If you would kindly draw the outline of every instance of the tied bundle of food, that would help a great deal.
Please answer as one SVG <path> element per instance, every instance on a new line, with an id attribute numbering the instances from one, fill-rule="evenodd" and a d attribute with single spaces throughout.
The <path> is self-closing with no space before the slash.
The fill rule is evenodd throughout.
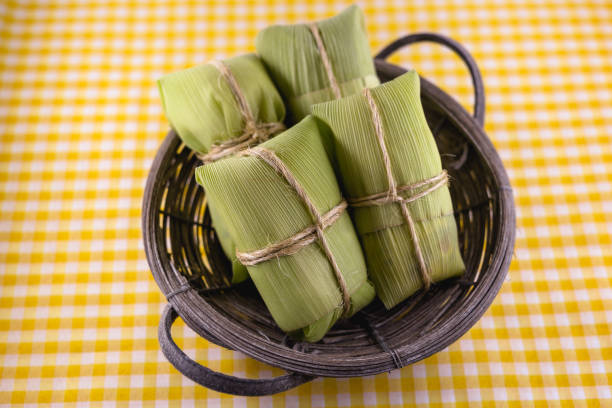
<path id="1" fill-rule="evenodd" d="M 352 211 L 353 220 L 364 250 L 369 275 L 375 286 L 377 294 L 387 308 L 391 308 L 421 288 L 427 289 L 431 283 L 462 274 L 465 268 L 460 254 L 451 198 L 447 185 L 447 174 L 442 168 L 439 152 L 425 118 L 420 99 L 420 82 L 416 71 L 409 71 L 394 80 L 352 96 L 312 106 L 313 113 L 331 126 L 340 181 Z"/>
<path id="2" fill-rule="evenodd" d="M 380 84 L 376 74 L 367 37 L 363 12 L 355 5 L 348 8 L 336 16 L 315 23 L 290 25 L 277 25 L 266 28 L 259 33 L 255 41 L 256 48 L 271 76 L 285 100 L 291 121 L 296 122 L 309 114 L 311 105 L 353 94 L 367 87 L 373 87 Z"/>
<path id="3" fill-rule="evenodd" d="M 166 116 L 172 127 L 185 144 L 197 153 L 199 158 L 205 163 L 213 162 L 260 143 L 284 130 L 285 107 L 277 90 L 256 54 L 248 54 L 221 61 L 216 61 L 169 74 L 158 80 L 158 86 Z M 235 246 L 218 214 L 217 204 L 208 196 L 208 204 L 210 209 L 212 222 L 224 251 L 232 263 L 232 283 L 240 282 L 248 277 L 246 269 L 235 257 Z"/>
<path id="4" fill-rule="evenodd" d="M 413 70 L 385 84 L 379 85 L 367 42 L 363 13 L 354 5 L 336 16 L 318 23 L 268 27 L 259 34 L 255 44 L 264 64 L 253 54 L 195 67 L 163 77 L 158 83 L 169 122 L 183 140 L 205 163 L 194 171 L 197 182 L 204 187 L 216 233 L 233 266 L 233 283 L 250 277 L 279 327 L 299 340 L 319 341 L 339 319 L 350 317 L 372 301 L 376 294 L 389 309 L 422 288 L 464 272 L 446 172 L 442 168 L 439 153 L 422 109 L 419 77 Z M 285 103 L 292 119 L 301 122 L 284 131 Z"/>
<path id="5" fill-rule="evenodd" d="M 324 142 L 331 137 L 329 128 L 313 117 L 309 116 L 293 127 L 267 142 L 232 157 L 196 168 L 196 178 L 216 204 L 219 215 L 235 241 L 239 260 L 247 266 L 249 274 L 278 326 L 295 337 L 311 342 L 319 341 L 339 318 L 351 316 L 371 301 L 375 295 L 374 288 L 367 279 L 366 268 L 359 242 L 346 208 L 346 203 L 337 184 Z"/>

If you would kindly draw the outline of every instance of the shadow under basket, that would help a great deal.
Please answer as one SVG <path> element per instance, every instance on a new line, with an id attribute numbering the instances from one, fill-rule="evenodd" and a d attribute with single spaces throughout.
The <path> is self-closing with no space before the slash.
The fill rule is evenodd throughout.
<path id="1" fill-rule="evenodd" d="M 229 288 L 230 264 L 217 241 L 206 206 L 205 192 L 195 181 L 194 170 L 201 163 L 171 130 L 162 144 L 154 160 L 146 185 L 143 204 L 143 231 L 146 255 L 155 280 L 168 301 L 159 326 L 159 341 L 164 354 L 179 371 L 201 385 L 222 392 L 239 395 L 269 395 L 287 390 L 320 376 L 345 377 L 372 375 L 390 371 L 421 360 L 445 348 L 466 333 L 480 318 L 492 302 L 505 279 L 513 252 L 515 232 L 515 215 L 512 191 L 500 158 L 482 128 L 484 120 L 484 89 L 478 68 L 469 53 L 454 40 L 432 33 L 418 33 L 396 40 L 376 56 L 375 63 L 379 78 L 384 82 L 401 75 L 404 69 L 382 60 L 402 46 L 421 41 L 435 42 L 452 48 L 468 66 L 475 90 L 474 117 L 470 116 L 455 100 L 425 79 L 421 79 L 421 96 L 427 119 L 437 142 L 444 168 L 448 171 L 461 251 L 466 267 L 465 276 L 436 284 L 427 292 L 420 291 L 388 312 L 377 299 L 351 319 L 338 322 L 319 343 L 294 343 L 277 327 L 251 281 Z M 199 335 L 220 346 L 241 352 L 257 360 L 287 370 L 287 375 L 266 379 L 243 379 L 215 372 L 191 360 L 172 340 L 170 329 L 178 315 Z"/>

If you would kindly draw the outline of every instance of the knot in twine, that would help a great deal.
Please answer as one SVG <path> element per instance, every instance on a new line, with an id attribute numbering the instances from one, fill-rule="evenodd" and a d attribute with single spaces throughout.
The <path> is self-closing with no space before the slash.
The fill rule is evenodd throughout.
<path id="1" fill-rule="evenodd" d="M 347 207 L 346 201 L 342 201 L 325 214 L 321 214 L 310 199 L 305 191 L 291 172 L 274 152 L 264 148 L 259 147 L 252 149 L 247 149 L 240 154 L 246 156 L 257 156 L 269 165 L 288 182 L 308 209 L 315 224 L 286 239 L 269 245 L 261 249 L 248 252 L 236 252 L 237 259 L 246 266 L 250 266 L 282 256 L 291 255 L 318 239 L 319 244 L 330 263 L 342 295 L 344 315 L 349 312 L 351 303 L 347 285 L 323 231 L 338 220 Z"/>
<path id="2" fill-rule="evenodd" d="M 382 156 L 389 187 L 387 191 L 351 200 L 349 200 L 350 204 L 355 207 L 376 206 L 391 203 L 395 203 L 399 204 L 402 215 L 409 228 L 410 234 L 419 265 L 419 269 L 425 290 L 428 290 L 431 284 L 431 277 L 423 255 L 416 229 L 415 223 L 407 206 L 408 203 L 415 201 L 448 184 L 448 176 L 445 170 L 435 176 L 410 185 L 398 186 L 392 172 L 392 168 L 390 158 L 384 137 L 382 122 L 379 111 L 369 89 L 365 88 L 363 93 L 368 103 L 370 109 L 375 132 Z M 426 189 L 408 197 L 402 197 L 400 193 L 416 190 L 427 186 Z"/>
<path id="3" fill-rule="evenodd" d="M 231 155 L 251 146 L 257 144 L 264 142 L 273 135 L 285 129 L 285 125 L 279 122 L 263 123 L 258 123 L 254 117 L 245 96 L 228 66 L 222 62 L 214 60 L 209 63 L 218 69 L 227 82 L 236 101 L 238 109 L 245 123 L 243 132 L 239 137 L 220 143 L 212 145 L 207 154 L 198 154 L 198 156 L 205 164 L 218 160 L 226 156 Z"/>

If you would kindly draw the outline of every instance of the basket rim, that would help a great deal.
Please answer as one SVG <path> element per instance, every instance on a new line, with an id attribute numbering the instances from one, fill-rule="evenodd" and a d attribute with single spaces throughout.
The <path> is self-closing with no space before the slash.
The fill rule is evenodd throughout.
<path id="1" fill-rule="evenodd" d="M 487 167 L 498 188 L 499 224 L 499 240 L 495 242 L 491 255 L 491 264 L 496 266 L 495 271 L 490 265 L 483 268 L 482 274 L 496 273 L 489 285 L 476 285 L 469 300 L 461 304 L 457 314 L 461 318 L 443 320 L 436 326 L 412 343 L 403 345 L 395 349 L 405 366 L 419 361 L 441 350 L 453 343 L 477 323 L 493 301 L 506 278 L 514 249 L 515 231 L 515 212 L 513 196 L 508 177 L 500 157 L 483 129 L 462 106 L 449 95 L 421 76 L 421 92 L 445 113 L 469 141 Z M 234 350 L 238 350 L 255 359 L 292 372 L 316 376 L 347 377 L 378 374 L 395 368 L 387 352 L 381 349 L 379 353 L 366 356 L 343 357 L 335 358 L 330 356 L 304 353 L 267 341 L 261 336 L 236 330 L 237 323 L 220 314 L 200 296 L 192 291 L 185 291 L 176 295 L 192 304 L 193 308 L 189 310 L 175 308 L 180 317 L 197 333 L 215 343 Z M 173 269 L 170 263 L 161 259 L 153 228 L 158 219 L 150 216 L 156 210 L 155 199 L 161 188 L 156 182 L 157 175 L 173 156 L 181 143 L 175 132 L 171 130 L 162 143 L 153 161 L 144 191 L 142 221 L 144 245 L 149 266 L 158 285 L 165 296 L 189 282 L 174 270 L 180 284 L 175 287 L 168 287 L 160 278 L 166 268 Z M 384 72 L 389 76 L 397 76 L 407 71 L 403 68 L 380 60 L 374 60 L 378 72 Z M 355 374 L 355 366 L 361 367 L 359 374 Z"/>

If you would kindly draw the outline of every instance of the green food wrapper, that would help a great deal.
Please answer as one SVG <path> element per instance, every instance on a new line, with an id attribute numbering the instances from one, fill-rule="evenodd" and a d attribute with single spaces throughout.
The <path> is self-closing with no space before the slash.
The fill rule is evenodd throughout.
<path id="1" fill-rule="evenodd" d="M 350 297 L 350 308 L 345 312 L 341 284 L 319 237 L 290 254 L 274 257 L 248 267 L 248 272 L 274 319 L 281 329 L 299 339 L 313 342 L 320 340 L 338 319 L 352 315 L 370 302 L 375 295 L 374 288 L 367 279 L 366 266 L 355 230 L 347 212 L 343 211 L 335 221 L 323 229 L 323 236 L 345 283 L 346 292 Z M 235 243 L 239 252 L 250 252 L 270 247 L 310 228 L 315 224 L 315 217 L 298 192 L 281 173 L 260 157 L 251 155 L 239 155 L 196 168 L 196 178 L 218 205 L 217 209 Z M 285 132 L 253 149 L 264 149 L 273 153 L 301 187 L 312 204 L 320 214 L 327 214 L 344 201 L 329 160 L 330 130 L 325 124 L 310 116 Z"/>
<path id="2" fill-rule="evenodd" d="M 379 84 L 369 46 L 363 12 L 354 4 L 336 16 L 310 24 L 280 25 L 271 26 L 261 31 L 257 36 L 255 42 L 257 51 L 286 102 L 291 122 L 295 123 L 310 113 L 310 108 L 313 104 L 338 98 L 334 91 L 330 77 L 330 71 L 343 97 L 360 91 L 365 87 L 373 87 Z M 316 28 L 319 38 L 312 31 L 312 24 Z M 326 67 L 325 59 L 329 64 L 329 71 Z"/>
<path id="3" fill-rule="evenodd" d="M 245 136 L 247 121 L 231 84 L 216 65 L 208 63 L 166 75 L 158 80 L 158 87 L 166 116 L 172 127 L 185 144 L 201 156 L 205 155 L 225 143 Z M 285 109 L 282 99 L 259 58 L 254 54 L 248 54 L 221 61 L 233 77 L 255 122 L 263 124 L 281 124 L 285 117 Z M 223 224 L 219 219 L 214 201 L 209 199 L 208 204 L 210 209 L 212 222 L 224 251 L 232 262 L 233 277 L 232 283 L 240 282 L 248 277 L 246 270 L 235 258 L 235 246 Z"/>
<path id="4" fill-rule="evenodd" d="M 354 223 L 363 247 L 370 277 L 374 283 L 377 294 L 387 308 L 391 308 L 424 286 L 423 272 L 434 282 L 460 275 L 465 269 L 460 253 L 452 203 L 436 144 L 426 121 L 420 98 L 420 82 L 416 71 L 410 71 L 392 81 L 350 97 L 313 106 L 313 114 L 325 121 L 332 129 L 340 183 L 350 204 Z M 414 227 L 416 243 L 408 221 L 398 201 L 391 202 L 391 184 L 378 134 L 382 135 L 389 162 L 389 168 L 398 192 L 398 197 L 406 200 L 405 206 Z M 363 197 L 380 197 L 376 205 L 364 204 Z M 379 130 L 375 125 L 374 109 L 378 112 Z M 424 265 L 418 260 L 421 253 Z"/>

